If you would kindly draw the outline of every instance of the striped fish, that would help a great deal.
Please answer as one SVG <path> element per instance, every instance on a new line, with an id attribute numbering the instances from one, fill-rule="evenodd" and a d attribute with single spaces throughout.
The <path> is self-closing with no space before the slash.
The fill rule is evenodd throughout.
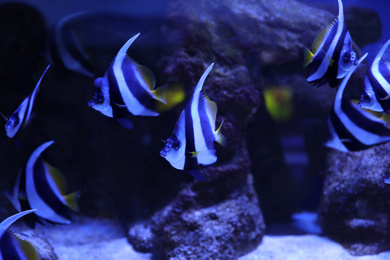
<path id="1" fill-rule="evenodd" d="M 328 121 L 329 128 L 331 139 L 325 143 L 325 146 L 346 152 L 362 150 L 374 145 L 385 142 L 390 141 L 390 130 L 388 127 L 388 122 L 363 109 L 359 106 L 344 98 L 343 97 L 343 93 L 346 87 L 348 81 L 357 66 L 356 65 L 345 77 L 342 81 L 336 95 L 335 99 Z M 358 65 L 368 55 L 366 54 L 358 60 Z"/>
<path id="2" fill-rule="evenodd" d="M 36 221 L 40 222 L 41 218 L 51 223 L 66 224 L 70 224 L 70 214 L 69 209 L 76 211 L 78 211 L 77 198 L 79 193 L 74 193 L 67 195 L 63 195 L 66 191 L 66 186 L 64 178 L 59 171 L 41 159 L 40 155 L 49 146 L 55 142 L 53 141 L 49 141 L 38 147 L 31 155 L 24 168 L 20 171 L 13 189 L 11 193 L 6 194 L 8 198 L 18 211 L 34 208 L 38 211 L 34 213 L 38 218 L 32 219 L 30 218 L 29 226 L 34 227 Z"/>
<path id="3" fill-rule="evenodd" d="M 365 89 L 362 95 L 361 100 L 359 104 L 362 108 L 369 109 L 374 111 L 381 112 L 390 113 L 390 62 L 385 60 L 382 58 L 386 50 L 390 43 L 389 39 L 384 45 L 375 58 L 371 65 L 366 74 L 365 81 Z"/>
<path id="4" fill-rule="evenodd" d="M 0 259 L 9 260 L 7 259 L 20 260 L 36 260 L 40 259 L 34 247 L 27 241 L 21 239 L 15 235 L 10 231 L 8 229 L 13 223 L 22 217 L 28 214 L 36 211 L 36 209 L 30 209 L 32 210 L 27 210 L 16 214 L 9 217 L 0 223 Z"/>
<path id="5" fill-rule="evenodd" d="M 313 42 L 312 47 L 312 52 L 306 48 L 304 66 L 308 68 L 307 82 L 316 85 L 322 85 L 329 82 L 330 86 L 332 87 L 336 86 L 337 80 L 342 78 L 355 66 L 357 61 L 356 54 L 352 49 L 352 42 L 350 34 L 344 23 L 343 5 L 341 0 L 338 0 L 339 10 L 338 16 L 334 22 L 322 31 L 320 33 Z"/>
<path id="6" fill-rule="evenodd" d="M 6 134 L 10 138 L 12 138 L 18 133 L 25 127 L 26 127 L 30 120 L 33 107 L 37 94 L 40 88 L 41 81 L 44 76 L 50 65 L 48 65 L 39 80 L 36 86 L 31 95 L 24 99 L 24 100 L 9 118 L 4 117 L 7 121 L 5 125 Z"/>
<path id="7" fill-rule="evenodd" d="M 203 74 L 198 83 L 191 98 L 182 112 L 177 122 L 172 135 L 167 139 L 165 148 L 159 154 L 166 159 L 174 168 L 181 170 L 185 170 L 197 179 L 201 181 L 206 180 L 197 168 L 200 165 L 209 165 L 214 163 L 217 159 L 214 143 L 215 141 L 223 145 L 227 142 L 220 132 L 221 126 L 215 131 L 215 126 L 217 111 L 217 107 L 216 103 L 212 101 L 203 93 L 202 88 L 205 80 L 215 63 L 212 63 Z"/>
<path id="8" fill-rule="evenodd" d="M 107 116 L 115 118 L 127 128 L 134 128 L 128 117 L 131 116 L 157 116 L 160 114 L 155 110 L 154 99 L 166 104 L 165 97 L 161 89 L 154 90 L 155 86 L 155 79 L 154 75 L 149 69 L 134 62 L 126 53 L 130 46 L 140 34 L 140 32 L 126 42 L 120 50 L 102 78 L 95 79 L 95 86 L 99 88 L 92 99 L 87 105 Z"/>

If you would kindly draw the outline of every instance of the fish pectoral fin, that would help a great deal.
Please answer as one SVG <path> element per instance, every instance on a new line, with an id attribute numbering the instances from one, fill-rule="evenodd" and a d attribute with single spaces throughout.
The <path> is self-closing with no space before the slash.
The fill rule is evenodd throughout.
<path id="1" fill-rule="evenodd" d="M 71 209 L 76 212 L 79 212 L 79 207 L 77 203 L 77 201 L 80 196 L 80 192 L 78 191 L 77 191 L 70 194 L 63 196 L 65 200 L 67 206 Z"/>
<path id="2" fill-rule="evenodd" d="M 205 181 L 205 177 L 204 176 L 199 169 L 187 169 L 186 171 L 192 176 L 199 181 Z"/>
<path id="3" fill-rule="evenodd" d="M 340 139 L 341 142 L 344 143 L 352 142 L 352 140 L 350 139 Z"/>
<path id="4" fill-rule="evenodd" d="M 216 137 L 215 141 L 221 145 L 224 146 L 228 145 L 227 144 L 226 138 L 224 137 L 220 131 L 223 124 L 225 120 L 226 119 L 223 119 L 219 127 L 215 132 L 215 139 Z"/>
<path id="5" fill-rule="evenodd" d="M 383 100 L 382 101 L 390 99 L 390 95 L 388 95 L 384 98 L 379 98 L 379 100 Z"/>
<path id="6" fill-rule="evenodd" d="M 305 69 L 310 63 L 311 63 L 314 56 L 314 54 L 306 47 L 305 46 L 304 55 L 304 63 L 303 65 Z"/>
<path id="7" fill-rule="evenodd" d="M 117 118 L 116 120 L 124 127 L 127 129 L 131 129 L 130 130 L 134 128 L 133 124 L 132 123 L 129 119 L 125 118 Z"/>
<path id="8" fill-rule="evenodd" d="M 9 119 L 1 112 L 0 111 L 0 116 L 1 114 L 2 118 L 4 118 L 4 119 L 7 123 Z"/>
<path id="9" fill-rule="evenodd" d="M 120 108 L 124 108 L 127 107 L 126 104 L 123 104 L 113 103 L 114 105 Z"/>

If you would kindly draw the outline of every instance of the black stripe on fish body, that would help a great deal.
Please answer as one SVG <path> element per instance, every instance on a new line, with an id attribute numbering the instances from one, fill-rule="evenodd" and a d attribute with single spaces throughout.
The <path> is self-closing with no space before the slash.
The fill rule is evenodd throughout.
<path id="1" fill-rule="evenodd" d="M 41 200 L 46 204 L 55 212 L 59 215 L 69 220 L 70 220 L 70 216 L 68 207 L 64 205 L 61 201 L 53 191 L 50 185 L 46 175 L 45 168 L 47 167 L 44 163 L 42 159 L 38 158 L 34 166 L 33 171 L 33 175 L 35 187 L 38 194 Z M 49 220 L 51 219 L 46 219 Z"/>
<path id="2" fill-rule="evenodd" d="M 369 82 L 371 85 L 377 97 L 379 97 L 379 99 L 381 99 L 385 98 L 388 94 L 384 88 L 382 86 L 381 82 L 378 81 L 377 76 L 373 73 L 371 68 L 367 71 L 367 75 Z M 379 101 L 380 103 L 380 100 Z"/>
<path id="3" fill-rule="evenodd" d="M 373 121 L 368 118 L 354 107 L 352 103 L 347 100 L 343 99 L 342 104 L 341 102 L 341 107 L 345 114 L 354 124 L 360 128 L 365 130 L 366 131 L 374 134 L 380 137 L 386 137 L 386 136 L 390 137 L 390 129 L 386 128 L 383 124 L 379 122 Z"/>
<path id="4" fill-rule="evenodd" d="M 185 160 L 184 169 L 190 169 L 195 167 L 198 166 L 198 162 L 196 156 L 193 156 L 192 152 L 196 152 L 195 143 L 195 139 L 193 128 L 193 123 L 191 107 L 193 96 L 192 96 L 190 101 L 187 104 L 184 111 L 185 115 L 185 129 L 186 143 L 185 156 Z"/>
<path id="5" fill-rule="evenodd" d="M 0 239 L 0 250 L 2 259 L 7 260 L 14 260 L 25 259 L 23 256 L 23 258 L 19 255 L 18 251 L 15 247 L 17 246 L 15 239 L 11 233 L 7 230 L 3 233 L 3 234 Z"/>
<path id="6" fill-rule="evenodd" d="M 330 46 L 332 43 L 334 39 L 337 32 L 337 30 L 338 20 L 336 20 L 331 28 L 325 41 L 321 49 L 317 50 L 317 53 L 315 53 L 315 56 L 309 66 L 309 71 L 307 77 L 309 77 L 317 72 L 322 63 L 327 57 L 329 50 Z M 326 71 L 323 75 L 319 75 L 316 80 L 309 82 L 310 83 L 319 80 L 326 75 Z M 332 53 L 333 55 L 333 50 Z"/>
<path id="7" fill-rule="evenodd" d="M 390 86 L 390 66 L 389 68 L 390 63 L 386 61 L 380 60 L 378 64 L 378 70 L 381 75 L 382 75 L 384 82 L 381 84 L 389 84 Z M 386 97 L 390 94 L 382 87 L 383 90 L 386 94 L 387 95 L 382 97 L 384 98 Z"/>
<path id="8" fill-rule="evenodd" d="M 344 125 L 336 114 L 333 109 L 332 109 L 329 116 L 330 122 L 335 130 L 336 134 L 342 142 L 346 148 L 350 151 L 357 151 L 365 149 L 369 147 L 363 144 L 350 133 L 350 132 Z"/>
<path id="9" fill-rule="evenodd" d="M 332 55 L 333 64 L 330 66 L 329 66 L 327 71 L 326 74 L 329 79 L 336 79 L 338 75 L 339 69 L 339 61 L 342 50 L 343 50 L 344 42 L 348 32 L 346 27 L 344 23 L 344 26 L 341 34 L 338 40 Z"/>
<path id="10" fill-rule="evenodd" d="M 213 150 L 215 149 L 214 144 L 215 139 L 213 130 L 211 124 L 215 124 L 215 122 L 209 122 L 209 119 L 207 114 L 208 104 L 204 102 L 207 101 L 203 95 L 203 93 L 200 93 L 199 97 L 198 110 L 202 132 L 202 134 L 206 144 L 208 150 Z"/>
<path id="11" fill-rule="evenodd" d="M 150 101 L 152 101 L 153 97 L 152 99 L 151 93 L 142 87 L 136 78 L 134 66 L 135 66 L 134 62 L 132 61 L 126 56 L 123 60 L 122 64 L 121 65 L 121 69 L 125 79 L 126 84 L 129 90 L 142 106 L 148 109 L 153 111 L 155 110 L 154 103 Z"/>

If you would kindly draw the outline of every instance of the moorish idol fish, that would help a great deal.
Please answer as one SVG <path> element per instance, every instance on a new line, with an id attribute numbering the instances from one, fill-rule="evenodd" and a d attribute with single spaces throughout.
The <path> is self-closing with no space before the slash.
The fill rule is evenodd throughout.
<path id="1" fill-rule="evenodd" d="M 359 104 L 362 108 L 369 109 L 374 111 L 381 112 L 390 113 L 390 62 L 383 59 L 383 55 L 390 43 L 389 39 L 383 46 L 381 50 L 378 53 L 368 70 L 365 77 L 365 89 L 362 95 L 361 100 Z"/>
<path id="2" fill-rule="evenodd" d="M 352 40 L 349 32 L 344 23 L 343 5 L 341 0 L 338 0 L 339 10 L 338 16 L 334 22 L 322 31 L 320 33 L 313 42 L 312 47 L 312 52 L 306 48 L 304 66 L 308 68 L 307 82 L 316 85 L 322 85 L 329 82 L 330 86 L 334 87 L 337 80 L 343 78 L 353 66 L 356 66 L 357 59 L 356 54 L 352 49 Z"/>
<path id="3" fill-rule="evenodd" d="M 19 173 L 15 184 L 12 193 L 6 193 L 7 197 L 18 211 L 34 208 L 38 210 L 34 213 L 38 218 L 26 223 L 33 228 L 35 225 L 35 221 L 40 222 L 40 218 L 52 223 L 65 224 L 70 224 L 70 214 L 69 209 L 76 211 L 78 211 L 78 206 L 76 201 L 78 196 L 78 192 L 67 195 L 63 195 L 66 191 L 66 186 L 65 179 L 59 171 L 41 159 L 40 155 L 49 146 L 55 142 L 53 141 L 49 141 L 38 147 L 31 155 L 26 164 Z"/>
<path id="4" fill-rule="evenodd" d="M 204 72 L 197 85 L 192 96 L 181 113 L 171 136 L 167 139 L 165 148 L 159 154 L 166 159 L 173 167 L 180 170 L 184 170 L 200 181 L 205 181 L 205 178 L 197 168 L 200 165 L 209 165 L 214 163 L 217 159 L 216 151 L 214 145 L 214 141 L 223 145 L 227 142 L 224 137 L 220 132 L 221 126 L 215 131 L 215 127 L 217 111 L 217 107 L 216 103 L 210 100 L 202 90 L 203 85 L 206 78 L 215 63 L 213 63 Z"/>
<path id="5" fill-rule="evenodd" d="M 17 133 L 27 126 L 31 118 L 32 109 L 38 92 L 40 88 L 41 81 L 44 76 L 50 65 L 48 65 L 39 80 L 36 86 L 31 95 L 24 99 L 24 100 L 9 118 L 4 117 L 7 121 L 5 125 L 6 134 L 9 138 L 13 138 Z"/>
<path id="6" fill-rule="evenodd" d="M 132 129 L 133 125 L 127 117 L 132 116 L 157 116 L 160 114 L 155 110 L 154 99 L 166 104 L 164 92 L 161 88 L 155 89 L 155 78 L 153 73 L 147 68 L 134 62 L 126 53 L 129 48 L 134 41 L 140 34 L 140 32 L 126 42 L 120 50 L 107 70 L 104 76 L 96 79 L 94 85 L 100 89 L 94 95 L 93 99 L 89 101 L 88 105 L 94 109 L 109 117 L 115 118 L 123 125 L 127 128 Z"/>
<path id="7" fill-rule="evenodd" d="M 27 211 L 20 212 L 9 217 L 0 223 L 0 258 L 5 260 L 9 259 L 22 260 L 36 260 L 40 259 L 40 258 L 35 249 L 29 242 L 20 238 L 16 235 L 11 232 L 8 228 L 16 221 L 22 217 L 28 214 L 36 211 L 36 209 L 26 210 Z"/>
<path id="8" fill-rule="evenodd" d="M 337 92 L 333 106 L 328 119 L 329 130 L 331 138 L 325 144 L 325 146 L 343 151 L 345 152 L 362 150 L 374 145 L 385 142 L 390 141 L 390 130 L 388 127 L 388 122 L 378 117 L 347 99 L 343 98 L 343 93 L 346 87 L 348 81 L 357 66 L 349 72 L 342 81 Z M 359 65 L 367 55 L 367 53 L 357 61 Z"/>

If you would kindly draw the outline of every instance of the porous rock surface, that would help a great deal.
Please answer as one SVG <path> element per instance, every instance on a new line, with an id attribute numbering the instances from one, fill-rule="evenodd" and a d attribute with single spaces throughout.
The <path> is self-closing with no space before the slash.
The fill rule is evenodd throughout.
<path id="1" fill-rule="evenodd" d="M 329 167 L 327 171 L 322 198 L 319 210 L 319 218 L 323 233 L 343 245 L 351 254 L 356 255 L 376 254 L 380 252 L 390 250 L 390 235 L 389 231 L 390 203 L 390 186 L 384 183 L 384 178 L 388 175 L 390 164 L 390 158 L 389 154 L 390 148 L 390 144 L 384 144 L 362 151 L 345 153 L 334 151 L 329 154 L 328 163 Z"/>

